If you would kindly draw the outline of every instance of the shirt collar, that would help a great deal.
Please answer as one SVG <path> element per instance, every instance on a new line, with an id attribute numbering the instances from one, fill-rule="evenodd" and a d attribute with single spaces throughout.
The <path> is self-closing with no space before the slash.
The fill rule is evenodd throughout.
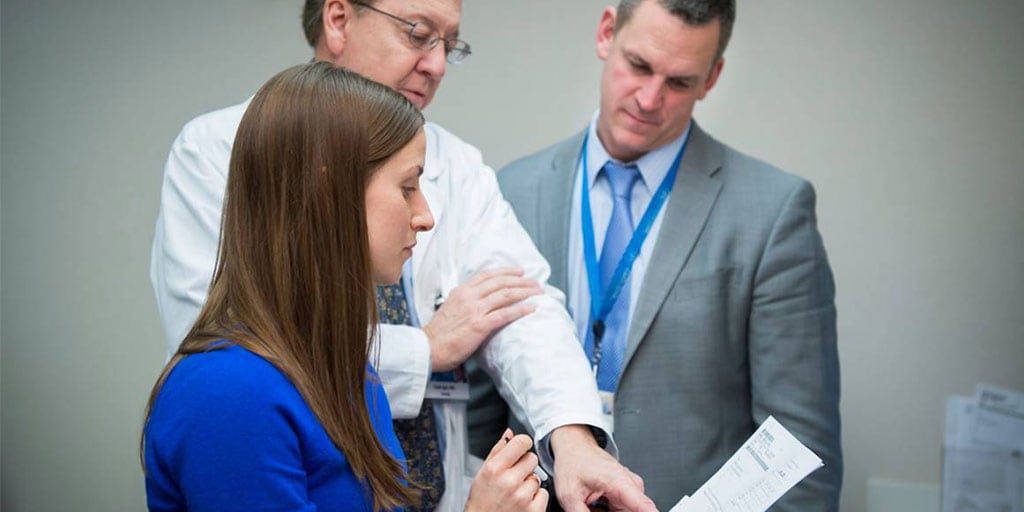
<path id="1" fill-rule="evenodd" d="M 619 162 L 625 164 L 634 163 L 638 168 L 644 185 L 653 195 L 654 189 L 658 187 L 667 175 L 674 160 L 691 130 L 692 120 L 680 136 L 658 148 L 645 154 L 634 162 Z M 588 129 L 587 159 L 588 163 L 588 188 L 593 188 L 600 171 L 607 162 L 612 159 L 597 135 L 596 126 L 600 112 L 599 108 L 594 114 Z"/>

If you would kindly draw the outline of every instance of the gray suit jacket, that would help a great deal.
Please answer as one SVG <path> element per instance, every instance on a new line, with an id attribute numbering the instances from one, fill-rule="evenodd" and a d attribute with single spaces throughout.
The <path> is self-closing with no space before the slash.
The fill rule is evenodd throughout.
<path id="1" fill-rule="evenodd" d="M 778 502 L 776 511 L 837 511 L 842 475 L 839 405 L 839 377 L 833 278 L 816 224 L 814 191 L 808 182 L 742 154 L 716 141 L 695 125 L 673 189 L 630 326 L 624 366 L 615 401 L 615 437 L 623 464 L 644 478 L 647 494 L 665 511 L 710 478 L 768 415 L 773 415 L 826 464 Z M 568 256 L 569 224 L 573 183 L 583 140 L 583 133 L 508 165 L 498 174 L 503 193 L 552 268 L 551 285 L 567 290 Z M 506 418 L 496 398 L 475 378 L 470 417 L 471 436 L 477 449 L 498 436 Z"/>

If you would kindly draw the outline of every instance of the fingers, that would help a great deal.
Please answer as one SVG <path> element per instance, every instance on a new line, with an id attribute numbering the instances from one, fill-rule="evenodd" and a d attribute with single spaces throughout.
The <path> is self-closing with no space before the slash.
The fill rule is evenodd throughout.
<path id="1" fill-rule="evenodd" d="M 539 487 L 539 479 L 538 481 L 538 486 L 529 505 L 527 510 L 530 512 L 542 512 L 546 510 L 549 499 L 548 491 Z"/>
<path id="2" fill-rule="evenodd" d="M 542 512 L 546 510 L 548 499 L 547 491 L 541 488 L 539 479 L 531 472 L 524 480 L 520 480 L 518 484 L 512 489 L 507 503 L 510 510 L 520 511 L 524 510 L 532 512 Z M 509 475 L 510 479 L 513 475 Z"/>
<path id="3" fill-rule="evenodd" d="M 486 459 L 486 460 L 490 460 L 494 455 L 504 447 L 513 436 L 513 432 L 510 428 L 506 428 L 502 435 L 499 439 L 492 447 Z"/>
<path id="4" fill-rule="evenodd" d="M 427 324 L 422 328 L 430 345 L 431 353 L 431 367 L 436 371 L 447 371 L 464 362 L 480 345 L 493 332 L 536 310 L 536 305 L 522 303 L 526 298 L 544 293 L 542 285 L 536 281 L 522 277 L 524 270 L 520 268 L 500 268 L 480 272 L 464 283 L 451 290 L 446 301 L 442 304 Z"/>
<path id="5" fill-rule="evenodd" d="M 531 511 L 542 511 L 546 510 L 550 498 L 549 494 L 547 490 L 542 488 L 538 490 L 531 505 Z"/>
<path id="6" fill-rule="evenodd" d="M 547 492 L 541 488 L 540 479 L 532 472 L 537 466 L 537 456 L 529 451 L 532 444 L 531 437 L 524 435 L 514 435 L 510 429 L 506 429 L 502 436 L 492 448 L 472 486 L 466 510 L 518 511 L 543 512 L 546 508 L 548 501 Z"/>
<path id="7" fill-rule="evenodd" d="M 471 301 L 478 299 L 489 298 L 492 294 L 508 289 L 516 289 L 520 288 L 543 291 L 541 286 L 536 280 L 523 277 L 525 271 L 521 268 L 508 267 L 496 269 L 486 270 L 479 272 L 459 287 L 464 295 L 463 299 Z M 496 298 L 500 301 L 500 296 Z M 505 301 L 506 304 L 511 302 Z"/>
<path id="8" fill-rule="evenodd" d="M 577 429 L 556 430 L 552 438 L 553 446 L 555 450 L 555 481 L 559 501 L 567 512 L 581 512 L 588 511 L 588 505 L 601 498 L 607 499 L 607 504 L 611 510 L 628 510 L 636 512 L 656 512 L 655 504 L 644 493 L 642 479 L 612 459 L 610 455 L 592 442 L 578 444 L 579 436 L 571 436 Z M 560 432 L 566 432 L 566 434 L 553 437 Z"/>
<path id="9" fill-rule="evenodd" d="M 625 486 L 606 494 L 609 501 L 614 507 L 621 508 L 636 512 L 657 512 L 657 509 L 653 501 L 644 494 L 642 490 L 636 488 L 631 486 Z"/>
<path id="10" fill-rule="evenodd" d="M 485 316 L 500 313 L 506 308 L 516 305 L 527 298 L 541 294 L 543 290 L 538 286 L 533 286 L 529 287 L 505 288 L 495 292 L 482 300 L 481 305 L 486 312 Z"/>
<path id="11" fill-rule="evenodd" d="M 525 273 L 524 269 L 517 267 L 503 267 L 500 268 L 485 270 L 479 272 L 465 283 L 471 286 L 476 286 L 492 278 L 502 276 L 522 277 Z"/>
<path id="12" fill-rule="evenodd" d="M 513 500 L 523 505 L 515 508 L 521 509 L 542 511 L 546 509 L 547 500 L 546 493 L 541 487 L 541 482 L 539 477 L 533 473 L 538 461 L 537 456 L 531 452 L 526 452 L 514 466 L 507 471 L 507 476 L 512 482 L 520 482 L 513 493 Z M 542 497 L 537 495 L 543 491 Z"/>
<path id="13" fill-rule="evenodd" d="M 497 292 L 509 289 L 517 288 L 521 288 L 542 291 L 541 286 L 536 280 L 518 276 L 499 275 L 485 280 L 474 286 L 474 290 L 483 298 L 488 298 Z"/>
<path id="14" fill-rule="evenodd" d="M 534 474 L 534 469 L 538 467 L 539 460 L 536 454 L 528 451 L 520 456 L 520 457 L 509 470 L 509 473 L 519 480 L 524 480 L 531 484 L 535 483 L 538 489 L 540 486 L 540 478 Z M 529 494 L 532 496 L 535 489 Z"/>
<path id="15" fill-rule="evenodd" d="M 604 495 L 613 510 L 628 510 L 636 512 L 657 512 L 657 508 L 652 500 L 644 494 L 644 483 L 641 477 L 623 466 L 619 466 L 622 472 L 617 479 L 618 483 L 607 486 L 604 490 Z"/>
<path id="16" fill-rule="evenodd" d="M 524 434 L 514 435 L 510 440 L 506 435 L 497 443 L 486 460 L 484 464 L 491 464 L 501 471 L 511 468 L 515 468 L 525 455 L 531 456 L 534 460 L 533 466 L 526 470 L 518 479 L 522 479 L 533 470 L 531 468 L 536 466 L 536 456 L 528 451 L 532 446 L 532 439 L 528 436 Z M 506 430 L 507 435 L 511 433 L 511 430 Z"/>
<path id="17" fill-rule="evenodd" d="M 523 303 L 497 310 L 487 314 L 483 319 L 483 328 L 489 332 L 496 330 L 537 310 L 537 304 L 527 303 Z"/>
<path id="18" fill-rule="evenodd" d="M 645 488 L 644 483 L 642 477 L 626 468 L 627 471 L 633 481 L 637 486 L 641 492 L 645 492 Z"/>
<path id="19" fill-rule="evenodd" d="M 560 497 L 559 501 L 565 512 L 590 512 L 589 507 L 581 501 L 573 501 L 564 499 Z M 558 494 L 561 496 L 561 493 Z"/>

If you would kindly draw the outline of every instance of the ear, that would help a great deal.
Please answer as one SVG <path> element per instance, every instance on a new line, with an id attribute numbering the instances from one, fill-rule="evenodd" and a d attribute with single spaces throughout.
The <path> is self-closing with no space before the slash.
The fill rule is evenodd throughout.
<path id="1" fill-rule="evenodd" d="M 318 60 L 325 60 L 336 62 L 346 48 L 348 37 L 348 24 L 353 19 L 354 8 L 348 0 L 325 0 L 322 14 L 323 32 L 316 52 L 323 54 L 318 56 Z"/>
<path id="2" fill-rule="evenodd" d="M 616 10 L 614 7 L 607 7 L 602 14 L 598 27 L 596 37 L 596 48 L 598 57 L 602 60 L 606 60 L 611 52 L 611 46 L 614 39 L 615 32 Z"/>
<path id="3" fill-rule="evenodd" d="M 725 59 L 724 57 L 719 59 L 712 68 L 707 79 L 706 80 L 698 97 L 699 100 L 703 100 L 704 98 L 716 84 L 724 66 Z"/>

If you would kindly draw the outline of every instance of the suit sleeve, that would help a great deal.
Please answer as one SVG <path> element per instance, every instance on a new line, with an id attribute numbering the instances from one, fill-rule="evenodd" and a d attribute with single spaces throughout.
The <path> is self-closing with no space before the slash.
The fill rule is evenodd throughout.
<path id="1" fill-rule="evenodd" d="M 807 182 L 802 183 L 790 196 L 776 221 L 756 273 L 749 328 L 749 348 L 753 418 L 760 424 L 771 414 L 823 460 L 824 467 L 812 473 L 778 502 L 772 510 L 783 511 L 837 511 L 843 471 L 843 464 L 840 444 L 839 381 L 833 277 L 816 223 L 814 190 Z"/>
<path id="2" fill-rule="evenodd" d="M 475 355 L 476 361 L 491 377 L 515 416 L 531 427 L 538 442 L 538 454 L 544 467 L 550 471 L 553 467 L 548 436 L 555 428 L 572 424 L 588 425 L 606 431 L 596 387 L 574 327 L 564 305 L 564 294 L 550 286 L 545 286 L 545 294 L 530 299 L 537 307 L 536 311 L 510 324 L 493 335 Z M 551 269 L 516 218 L 511 207 L 502 196 L 493 170 L 481 162 L 478 152 L 472 150 L 460 164 L 463 169 L 471 169 L 472 175 L 454 184 L 453 197 L 464 203 L 463 226 L 459 227 L 459 280 L 463 282 L 482 270 L 506 266 L 524 267 L 527 276 L 546 285 Z M 618 453 L 612 441 L 605 448 L 614 455 Z"/>

